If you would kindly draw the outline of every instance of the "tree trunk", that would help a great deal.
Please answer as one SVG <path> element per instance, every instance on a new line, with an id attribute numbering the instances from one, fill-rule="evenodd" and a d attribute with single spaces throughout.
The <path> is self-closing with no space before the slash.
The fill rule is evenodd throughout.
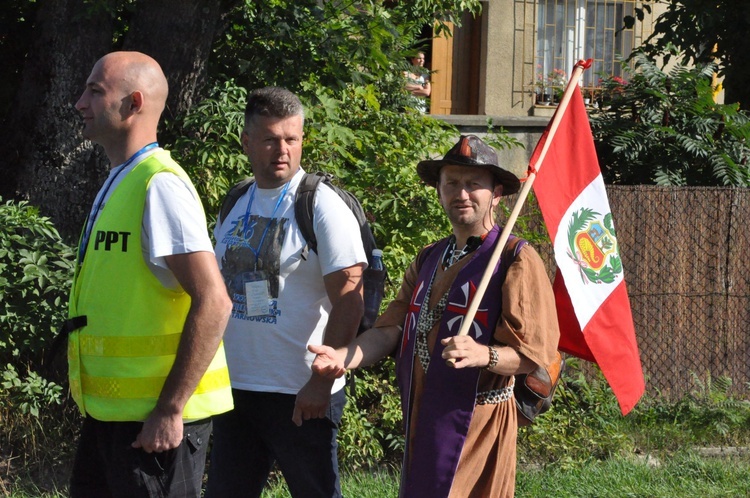
<path id="1" fill-rule="evenodd" d="M 221 29 L 221 22 L 227 12 L 238 1 L 192 0 L 139 0 L 123 46 L 123 50 L 135 50 L 148 54 L 159 62 L 168 79 L 170 92 L 163 119 L 171 120 L 191 107 L 198 92 L 205 82 L 206 67 L 215 36 Z"/>
<path id="2" fill-rule="evenodd" d="M 83 145 L 80 133 L 81 121 L 74 105 L 82 91 L 90 69 L 97 58 L 107 51 L 112 38 L 109 13 L 95 12 L 82 0 L 47 0 L 39 3 L 32 43 L 24 66 L 21 84 L 17 92 L 14 104 L 0 130 L 5 139 L 0 145 L 0 174 L 4 178 L 2 196 L 28 200 L 39 207 L 42 213 L 51 216 L 59 228 L 69 239 L 75 237 L 90 206 L 91 200 L 91 185 L 99 184 L 107 169 L 97 166 L 101 153 Z"/>
<path id="3" fill-rule="evenodd" d="M 23 70 L 22 84 L 17 95 L 16 104 L 0 127 L 5 140 L 0 146 L 0 174 L 4 180 L 0 195 L 29 201 L 50 217 L 68 242 L 75 242 L 94 197 L 110 166 L 101 148 L 82 139 L 80 116 L 73 106 L 82 92 L 91 69 L 98 58 L 113 50 L 113 13 L 118 0 L 94 3 L 83 0 L 42 0 L 39 4 L 33 42 Z M 205 77 L 205 69 L 214 38 L 226 13 L 239 0 L 139 0 L 136 6 L 121 48 L 141 51 L 153 57 L 161 64 L 170 84 L 170 93 L 164 118 L 170 120 L 191 106 Z"/>

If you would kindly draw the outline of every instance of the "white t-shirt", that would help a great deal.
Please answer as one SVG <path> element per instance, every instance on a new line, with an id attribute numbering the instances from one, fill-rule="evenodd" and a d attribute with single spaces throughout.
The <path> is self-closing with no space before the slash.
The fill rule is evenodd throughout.
<path id="1" fill-rule="evenodd" d="M 147 189 L 141 236 L 144 259 L 151 270 L 164 286 L 171 289 L 177 289 L 180 285 L 166 264 L 165 256 L 203 251 L 213 252 L 213 248 L 207 229 L 206 219 L 199 199 L 194 195 L 193 190 L 178 176 L 169 172 L 161 172 L 153 176 Z M 92 207 L 91 215 L 95 221 L 108 199 L 125 176 L 141 161 L 163 149 L 157 148 L 145 153 L 134 163 L 121 168 L 122 165 L 112 169 L 108 178 L 100 190 Z M 103 193 L 104 199 L 96 214 L 94 212 Z"/>
<path id="2" fill-rule="evenodd" d="M 307 344 L 322 344 L 331 305 L 324 285 L 323 276 L 367 261 L 356 218 L 333 190 L 321 184 L 315 196 L 313 226 L 318 243 L 318 252 L 309 251 L 305 261 L 301 257 L 305 242 L 295 220 L 294 203 L 297 188 L 304 172 L 300 169 L 287 185 L 274 189 L 259 189 L 254 185 L 238 200 L 224 221 L 215 228 L 217 260 L 234 306 L 224 338 L 232 387 L 244 390 L 296 394 L 310 378 L 314 355 L 307 350 Z M 247 288 L 259 289 L 253 281 L 264 282 L 261 294 L 255 294 Z M 337 379 L 331 391 L 336 392 L 344 386 L 344 379 Z"/>

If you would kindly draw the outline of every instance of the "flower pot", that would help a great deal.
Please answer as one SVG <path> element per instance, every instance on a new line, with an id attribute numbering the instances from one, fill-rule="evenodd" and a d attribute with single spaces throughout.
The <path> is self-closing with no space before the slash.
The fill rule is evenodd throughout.
<path id="1" fill-rule="evenodd" d="M 551 101 L 551 95 L 547 93 L 543 93 L 545 94 L 537 94 L 537 104 L 546 105 L 550 105 Z"/>

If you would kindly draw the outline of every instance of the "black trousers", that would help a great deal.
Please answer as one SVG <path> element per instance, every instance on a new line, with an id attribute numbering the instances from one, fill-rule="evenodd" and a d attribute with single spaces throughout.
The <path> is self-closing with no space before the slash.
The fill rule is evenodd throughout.
<path id="1" fill-rule="evenodd" d="M 70 497 L 78 498 L 200 498 L 207 448 L 212 427 L 211 419 L 185 424 L 182 442 L 177 448 L 159 453 L 150 453 L 131 447 L 142 427 L 143 422 L 103 422 L 87 416 L 84 421 L 73 467 L 70 485 Z"/>

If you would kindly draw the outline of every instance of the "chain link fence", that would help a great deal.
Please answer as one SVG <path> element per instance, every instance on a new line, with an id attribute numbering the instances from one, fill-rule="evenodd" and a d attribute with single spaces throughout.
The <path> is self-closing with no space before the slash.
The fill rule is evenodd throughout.
<path id="1" fill-rule="evenodd" d="M 710 380 L 725 376 L 733 380 L 730 394 L 747 399 L 750 388 L 750 189 L 701 187 L 607 186 L 608 194 L 627 283 L 648 395 L 673 402 Z M 532 198 L 521 213 L 530 216 L 526 230 L 544 227 L 536 203 Z M 551 244 L 536 241 L 534 245 L 546 263 L 552 278 L 555 268 Z"/>

